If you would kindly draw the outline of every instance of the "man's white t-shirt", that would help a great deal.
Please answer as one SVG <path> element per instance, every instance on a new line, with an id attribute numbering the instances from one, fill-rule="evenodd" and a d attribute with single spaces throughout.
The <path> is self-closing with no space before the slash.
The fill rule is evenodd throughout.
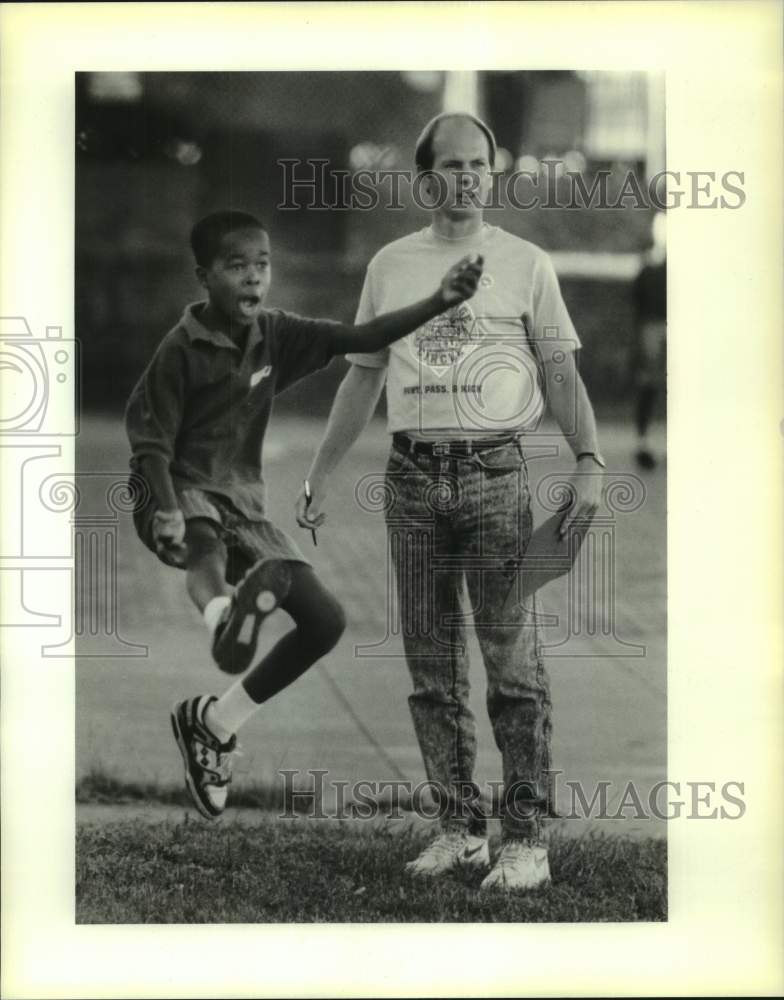
<path id="1" fill-rule="evenodd" d="M 350 363 L 372 367 L 388 367 L 386 388 L 389 433 L 400 431 L 424 435 L 445 431 L 448 436 L 469 436 L 535 428 L 544 410 L 539 368 L 547 360 L 557 365 L 581 345 L 561 295 L 554 269 L 548 255 L 537 246 L 486 223 L 477 234 L 458 240 L 443 239 L 429 227 L 384 246 L 369 263 L 356 318 L 358 324 L 430 296 L 449 268 L 467 254 L 480 253 L 484 258 L 483 276 L 474 298 L 455 306 L 381 352 L 347 354 Z"/>

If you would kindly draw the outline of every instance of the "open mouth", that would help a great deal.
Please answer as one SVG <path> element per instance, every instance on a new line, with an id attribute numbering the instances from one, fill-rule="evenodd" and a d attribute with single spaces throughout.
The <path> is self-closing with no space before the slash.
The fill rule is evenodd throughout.
<path id="1" fill-rule="evenodd" d="M 260 297 L 256 295 L 251 295 L 249 296 L 243 296 L 237 300 L 239 308 L 242 314 L 246 316 L 253 315 L 259 308 L 261 301 Z"/>

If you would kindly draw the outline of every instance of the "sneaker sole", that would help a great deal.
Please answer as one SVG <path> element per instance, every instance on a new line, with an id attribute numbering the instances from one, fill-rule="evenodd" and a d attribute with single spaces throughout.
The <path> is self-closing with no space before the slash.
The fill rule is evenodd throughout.
<path id="1" fill-rule="evenodd" d="M 480 892 L 485 893 L 501 893 L 506 894 L 536 892 L 540 890 L 545 890 L 550 888 L 552 884 L 551 878 L 548 878 L 534 884 L 526 886 L 509 886 L 505 884 L 497 883 L 488 886 L 480 885 Z"/>
<path id="2" fill-rule="evenodd" d="M 413 878 L 440 878 L 462 872 L 487 871 L 490 867 L 489 854 L 483 856 L 480 850 L 474 855 L 470 855 L 466 858 L 458 857 L 451 867 L 436 871 L 420 871 L 411 867 L 415 862 L 408 862 L 404 867 L 404 873 Z"/>
<path id="3" fill-rule="evenodd" d="M 480 887 L 480 891 L 485 892 L 500 892 L 505 893 L 528 892 L 533 892 L 542 889 L 546 889 L 550 887 L 552 883 L 551 875 L 548 864 L 547 874 L 540 880 L 531 885 L 521 886 L 508 885 L 504 882 L 496 882 L 490 885 L 485 886 L 483 883 Z"/>
<path id="4" fill-rule="evenodd" d="M 177 716 L 179 709 L 179 704 L 171 710 L 170 716 L 173 732 L 184 763 L 185 783 L 194 805 L 200 814 L 205 818 L 212 821 L 218 820 L 223 812 L 213 813 L 202 801 L 192 777 L 189 764 L 190 758 L 185 740 L 182 733 Z"/>
<path id="5" fill-rule="evenodd" d="M 243 673 L 252 664 L 259 632 L 264 621 L 280 604 L 287 594 L 290 583 L 290 575 L 285 563 L 279 560 L 267 560 L 252 568 L 239 584 L 235 599 L 235 606 L 230 624 L 226 625 L 213 649 L 213 658 L 222 672 L 232 675 Z"/>

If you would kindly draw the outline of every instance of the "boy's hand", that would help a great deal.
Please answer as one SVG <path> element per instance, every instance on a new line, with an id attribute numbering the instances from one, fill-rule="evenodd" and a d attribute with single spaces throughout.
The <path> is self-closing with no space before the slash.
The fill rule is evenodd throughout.
<path id="1" fill-rule="evenodd" d="M 156 510 L 153 517 L 153 536 L 159 558 L 169 565 L 180 567 L 184 566 L 187 558 L 188 550 L 184 541 L 185 535 L 185 521 L 183 513 L 179 508 L 174 510 Z"/>
<path id="2" fill-rule="evenodd" d="M 483 268 L 483 256 L 474 254 L 463 258 L 447 272 L 441 283 L 440 293 L 446 308 L 450 307 L 471 297 L 475 294 Z"/>
<path id="3" fill-rule="evenodd" d="M 295 515 L 297 523 L 302 529 L 311 530 L 319 528 L 325 521 L 328 515 L 320 510 L 326 497 L 326 483 L 310 480 L 311 498 L 309 504 L 305 495 L 304 486 L 298 495 L 295 504 Z"/>

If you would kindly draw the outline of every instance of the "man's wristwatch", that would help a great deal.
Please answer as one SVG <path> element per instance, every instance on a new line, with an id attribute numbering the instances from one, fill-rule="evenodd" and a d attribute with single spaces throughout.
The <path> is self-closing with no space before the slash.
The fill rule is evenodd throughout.
<path id="1" fill-rule="evenodd" d="M 607 469 L 606 463 L 600 452 L 588 451 L 578 453 L 576 457 L 576 461 L 578 464 L 582 458 L 590 458 L 599 466 L 603 469 Z"/>

